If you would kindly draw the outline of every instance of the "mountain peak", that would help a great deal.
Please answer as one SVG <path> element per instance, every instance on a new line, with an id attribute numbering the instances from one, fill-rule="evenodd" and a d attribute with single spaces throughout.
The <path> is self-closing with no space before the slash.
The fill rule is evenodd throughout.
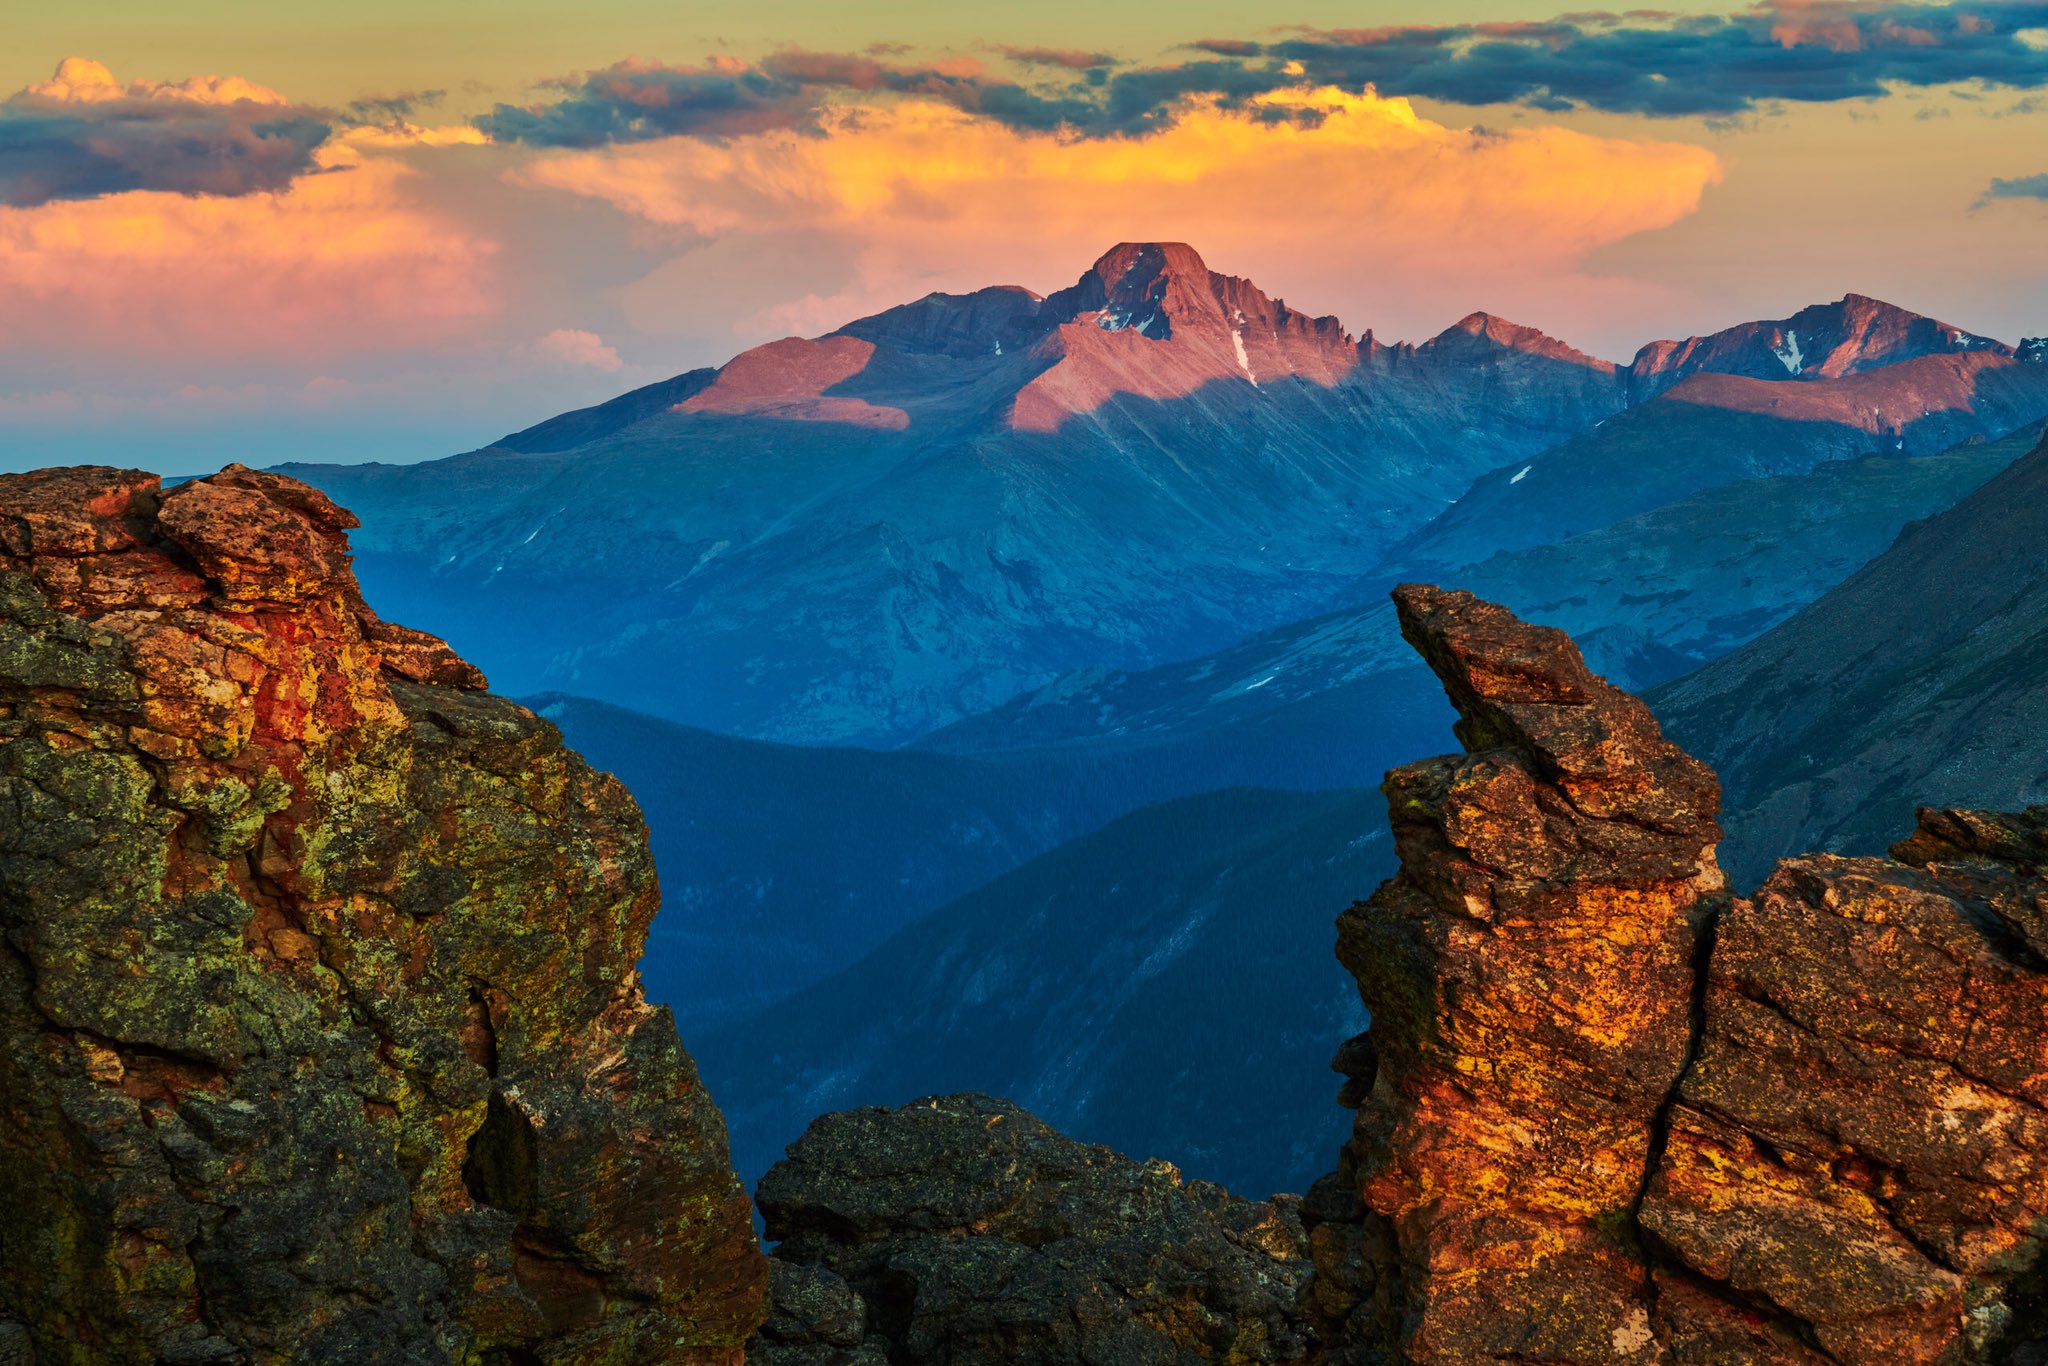
<path id="1" fill-rule="evenodd" d="M 1076 285 L 1078 311 L 1100 311 L 1104 330 L 1133 329 L 1157 341 L 1172 336 L 1175 326 L 1203 314 L 1220 314 L 1213 274 L 1193 247 L 1179 242 L 1121 242 L 1102 255 Z"/>
<path id="2" fill-rule="evenodd" d="M 1705 371 L 1778 381 L 1832 379 L 1929 355 L 1975 353 L 2012 356 L 2014 347 L 1867 295 L 1848 293 L 1835 302 L 1810 305 L 1787 318 L 1744 323 L 1706 336 L 1650 343 L 1640 350 L 1629 369 L 1632 402 L 1643 402 L 1693 374 Z"/>
<path id="3" fill-rule="evenodd" d="M 1461 354 L 1474 350 L 1475 344 L 1572 360 L 1597 368 L 1612 369 L 1611 365 L 1584 354 L 1539 329 L 1520 324 L 1483 311 L 1474 311 L 1423 345 L 1433 351 L 1444 354 Z"/>
<path id="4" fill-rule="evenodd" d="M 1169 274 L 1206 280 L 1209 269 L 1200 254 L 1189 244 L 1182 242 L 1126 242 L 1117 243 L 1096 260 L 1089 270 L 1104 281 L 1106 287 L 1114 289 L 1125 277 L 1141 270 L 1148 276 Z"/>

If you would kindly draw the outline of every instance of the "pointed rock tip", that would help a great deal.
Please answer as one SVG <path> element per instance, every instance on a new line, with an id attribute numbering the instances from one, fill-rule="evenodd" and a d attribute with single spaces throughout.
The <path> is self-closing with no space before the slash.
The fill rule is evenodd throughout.
<path id="1" fill-rule="evenodd" d="M 1406 583 L 1392 591 L 1402 632 L 1439 678 L 1460 718 L 1454 729 L 1469 753 L 1515 750 L 1561 783 L 1586 812 L 1629 815 L 1667 829 L 1712 819 L 1719 806 L 1718 782 L 1708 767 L 1665 739 L 1647 704 L 1592 672 L 1568 634 L 1556 628 L 1527 624 L 1505 608 L 1464 591 Z"/>
<path id="2" fill-rule="evenodd" d="M 1438 675 L 1463 713 L 1466 699 L 1481 704 L 1585 705 L 1599 691 L 1619 692 L 1589 670 L 1574 642 L 1560 629 L 1524 623 L 1507 609 L 1462 590 L 1448 590 L 1425 584 L 1402 584 L 1392 592 L 1403 635 Z"/>

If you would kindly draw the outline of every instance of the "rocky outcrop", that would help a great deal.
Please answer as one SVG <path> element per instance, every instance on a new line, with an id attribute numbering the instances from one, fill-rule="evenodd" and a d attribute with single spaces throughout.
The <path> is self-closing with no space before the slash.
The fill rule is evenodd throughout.
<path id="1" fill-rule="evenodd" d="M 1670 1317 L 1675 1338 L 1719 1342 L 1740 1331 L 1755 1361 L 1875 1363 L 2041 1359 L 2048 1350 L 2048 1300 L 2041 1237 L 2048 1228 L 2048 924 L 2048 807 L 2017 815 L 1929 810 L 1890 860 L 1815 855 L 1783 861 L 1753 897 L 1734 903 L 1722 921 L 1706 984 L 1698 1057 L 1676 1095 L 1665 1153 L 1641 1210 L 1641 1225 L 1691 1292 Z"/>
<path id="2" fill-rule="evenodd" d="M 1713 858 L 1718 791 L 1709 771 L 1662 739 L 1647 707 L 1592 675 L 1562 632 L 1530 627 L 1469 595 L 1406 587 L 1395 596 L 1404 633 L 1441 678 L 1458 710 L 1466 754 L 1396 769 L 1386 783 L 1402 873 L 1339 921 L 1339 953 L 1373 1013 L 1369 1061 L 1347 1061 L 1361 1105 L 1351 1152 L 1364 1206 L 1390 1224 L 1400 1253 L 1394 1306 L 1415 1359 L 1655 1360 L 1647 1272 L 1615 1233 L 1637 1199 L 1653 1154 L 1655 1119 L 1686 1060 L 1696 934 L 1723 882 Z M 1539 1322 L 1518 1307 L 1551 1305 Z"/>
<path id="3" fill-rule="evenodd" d="M 1714 862 L 1716 787 L 1708 770 L 1664 740 L 1644 705 L 1589 674 L 1568 640 L 1464 594 L 1410 586 L 1395 594 L 1404 629 L 1459 707 L 1465 754 L 1397 769 L 1387 786 L 1403 871 L 1340 919 L 1339 952 L 1374 1015 L 1373 1029 L 1338 1054 L 1356 1126 L 1339 1168 L 1306 1203 L 1316 1270 L 1311 1297 L 1330 1360 L 1895 1364 L 2039 1360 L 2048 1342 L 2048 877 L 2048 812 L 1929 811 L 1889 860 L 1810 856 L 1783 862 L 1751 898 L 1730 898 Z"/>
<path id="4" fill-rule="evenodd" d="M 1277 1363 L 1304 1360 L 1311 1344 L 1295 1313 L 1308 1264 L 1295 1200 L 1254 1203 L 1181 1176 L 1163 1161 L 1138 1162 L 1061 1136 L 1016 1106 L 980 1095 L 925 1099 L 895 1110 L 858 1109 L 819 1118 L 762 1181 L 757 1197 L 776 1258 L 774 1313 L 748 1356 L 755 1366 L 863 1366 L 870 1362 L 1081 1366 L 1085 1363 Z"/>
<path id="5" fill-rule="evenodd" d="M 643 1000 L 635 967 L 658 899 L 642 821 L 625 790 L 566 751 L 551 726 L 483 690 L 483 678 L 437 639 L 382 622 L 363 603 L 348 564 L 349 514 L 298 482 L 236 467 L 169 490 L 137 471 L 85 468 L 0 478 L 0 1168 L 0 1354 L 42 1362 L 382 1362 L 545 1363 L 734 1362 L 761 1318 L 765 1275 L 721 1123 L 664 1011 Z"/>

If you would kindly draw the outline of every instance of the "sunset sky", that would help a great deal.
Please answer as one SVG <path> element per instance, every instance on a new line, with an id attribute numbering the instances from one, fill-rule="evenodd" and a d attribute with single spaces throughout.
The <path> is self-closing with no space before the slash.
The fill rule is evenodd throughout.
<path id="1" fill-rule="evenodd" d="M 897 4 L 356 0 L 344 6 L 101 0 L 90 6 L 10 5 L 1 30 L 0 169 L 0 468 L 90 460 L 183 471 L 234 460 L 413 460 L 466 450 L 536 420 L 789 334 L 814 334 L 922 293 L 1005 283 L 1054 290 L 1118 239 L 1186 239 L 1216 268 L 1382 338 L 1420 340 L 1479 307 L 1624 361 L 1637 345 L 1862 291 L 2009 341 L 2048 330 L 2048 2 L 1688 4 L 1612 16 L 1523 3 L 1179 3 Z"/>

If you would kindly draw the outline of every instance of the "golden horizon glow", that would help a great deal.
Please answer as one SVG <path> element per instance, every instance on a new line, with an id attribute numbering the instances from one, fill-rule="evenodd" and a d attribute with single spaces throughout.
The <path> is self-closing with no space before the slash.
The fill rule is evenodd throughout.
<path id="1" fill-rule="evenodd" d="M 1210 263 L 1360 333 L 1417 340 L 1480 308 L 1618 360 L 1643 341 L 1772 316 L 1855 289 L 2010 340 L 2048 332 L 2048 271 L 2039 257 L 2040 200 L 1983 198 L 1991 181 L 2036 175 L 2048 101 L 1939 88 L 1718 120 L 1508 107 L 1462 108 L 1303 81 L 1229 103 L 1195 94 L 1142 135 L 1103 137 L 1032 131 L 919 94 L 855 87 L 825 95 L 806 128 L 722 137 L 655 137 L 580 150 L 495 144 L 468 117 L 501 100 L 553 100 L 546 79 L 644 54 L 743 72 L 777 49 L 758 7 L 727 6 L 728 32 L 681 30 L 653 6 L 600 4 L 583 32 L 547 6 L 525 5 L 467 68 L 449 7 L 374 5 L 338 25 L 328 63 L 270 61 L 246 40 L 287 20 L 235 30 L 220 3 L 209 57 L 130 5 L 131 30 L 39 19 L 45 30 L 98 37 L 45 50 L 16 80 L 21 102 L 89 111 L 115 103 L 329 120 L 327 138 L 296 176 L 241 195 L 123 189 L 0 210 L 0 287 L 10 378 L 0 382 L 0 457 L 31 426 L 37 443 L 79 414 L 190 410 L 200 428 L 226 403 L 280 414 L 280 432 L 347 392 L 387 427 L 434 415 L 408 456 L 445 452 L 452 432 L 543 417 L 786 335 L 815 335 L 936 289 L 1064 286 L 1115 240 L 1188 240 Z M 971 32 L 957 10 L 932 8 L 866 43 L 907 41 L 916 53 L 888 58 L 959 76 L 1017 68 L 1005 44 L 1173 65 L 1202 31 L 1241 32 L 1230 7 L 1102 16 L 1074 7 Z M 433 34 L 446 96 L 342 110 L 351 98 L 416 90 L 404 61 L 366 57 L 343 30 Z M 777 37 L 814 51 L 856 51 L 857 15 L 795 6 Z M 1784 43 L 1842 46 L 1832 9 L 1781 6 Z M 1379 23 L 1448 21 L 1438 5 L 1367 5 Z M 1497 21 L 1548 17 L 1555 7 L 1501 2 L 1458 16 Z M 1300 21 L 1330 25 L 1359 7 L 1309 4 Z"/>

